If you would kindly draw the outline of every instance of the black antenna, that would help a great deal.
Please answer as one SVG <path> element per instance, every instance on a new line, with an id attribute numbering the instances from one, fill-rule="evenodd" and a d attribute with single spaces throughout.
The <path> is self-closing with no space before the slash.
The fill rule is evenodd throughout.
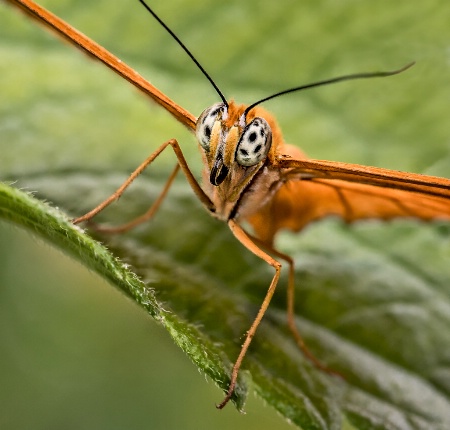
<path id="1" fill-rule="evenodd" d="M 212 85 L 220 97 L 224 104 L 228 107 L 227 101 L 225 97 L 218 87 L 206 71 L 196 59 L 190 51 L 169 27 L 159 18 L 156 14 L 143 0 L 139 0 L 140 2 L 147 10 L 163 27 L 175 40 L 179 45 L 187 54 L 200 70 L 203 74 L 209 81 Z"/>
<path id="2" fill-rule="evenodd" d="M 392 71 L 383 72 L 361 73 L 346 75 L 305 85 L 300 86 L 285 90 L 264 98 L 252 104 L 245 109 L 244 113 L 245 117 L 251 109 L 260 104 L 264 102 L 285 94 L 303 90 L 311 88 L 335 83 L 350 80 L 371 78 L 378 77 L 383 77 L 395 75 L 400 73 L 404 71 L 413 66 L 416 62 L 412 62 L 399 69 Z"/>

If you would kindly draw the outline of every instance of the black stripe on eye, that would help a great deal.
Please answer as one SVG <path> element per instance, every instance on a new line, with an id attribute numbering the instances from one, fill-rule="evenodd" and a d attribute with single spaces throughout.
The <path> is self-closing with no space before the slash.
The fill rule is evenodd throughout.
<path id="1" fill-rule="evenodd" d="M 219 112 L 222 108 L 220 107 L 215 109 L 211 112 L 210 112 L 209 116 L 214 117 L 216 117 Z"/>

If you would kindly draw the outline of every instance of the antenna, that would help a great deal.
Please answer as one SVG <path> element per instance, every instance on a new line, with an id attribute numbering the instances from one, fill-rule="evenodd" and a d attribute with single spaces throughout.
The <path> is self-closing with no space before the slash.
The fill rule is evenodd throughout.
<path id="1" fill-rule="evenodd" d="M 264 98 L 252 104 L 245 109 L 244 113 L 245 117 L 251 109 L 264 102 L 283 95 L 307 89 L 336 83 L 351 80 L 390 76 L 398 74 L 408 69 L 416 63 L 412 62 L 396 70 L 392 71 L 380 72 L 360 73 L 345 75 L 296 87 L 279 92 Z M 186 46 L 178 37 L 159 17 L 144 0 L 138 0 L 145 8 L 158 22 L 172 37 L 185 52 L 211 84 L 227 108 L 229 106 L 225 97 L 211 77 Z"/>
<path id="2" fill-rule="evenodd" d="M 252 104 L 245 109 L 244 113 L 245 117 L 251 109 L 260 104 L 264 102 L 285 94 L 325 85 L 351 80 L 390 76 L 398 74 L 408 69 L 413 66 L 416 62 L 411 62 L 399 69 L 393 71 L 381 72 L 361 73 L 346 75 L 317 82 L 285 90 L 274 94 L 264 98 Z"/>
<path id="3" fill-rule="evenodd" d="M 220 97 L 224 104 L 228 107 L 228 103 L 225 97 L 213 80 L 210 76 L 197 60 L 194 56 L 184 44 L 177 36 L 158 16 L 143 0 L 139 0 L 140 2 L 146 9 L 159 23 L 172 37 L 185 52 L 196 65 L 212 85 Z"/>

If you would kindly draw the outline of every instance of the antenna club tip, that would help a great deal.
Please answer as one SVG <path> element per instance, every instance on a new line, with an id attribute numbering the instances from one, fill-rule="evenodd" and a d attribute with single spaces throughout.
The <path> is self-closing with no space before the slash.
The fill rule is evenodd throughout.
<path id="1" fill-rule="evenodd" d="M 382 77 L 396 75 L 401 73 L 407 70 L 416 64 L 416 61 L 411 61 L 402 67 L 398 69 L 388 72 L 384 72 L 376 73 L 377 76 Z"/>
<path id="2" fill-rule="evenodd" d="M 416 61 L 415 60 L 408 63 L 400 69 L 399 68 L 399 72 L 402 72 L 410 68 L 416 64 Z"/>

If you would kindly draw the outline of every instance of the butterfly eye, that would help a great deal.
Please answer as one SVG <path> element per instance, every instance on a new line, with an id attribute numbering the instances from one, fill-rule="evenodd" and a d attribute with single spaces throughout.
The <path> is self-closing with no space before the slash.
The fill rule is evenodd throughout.
<path id="1" fill-rule="evenodd" d="M 238 163 L 242 166 L 246 166 L 247 167 L 255 165 L 266 157 L 270 147 L 272 138 L 270 126 L 264 118 L 256 118 L 247 125 L 242 134 L 239 142 L 237 146 L 235 158 Z"/>
<path id="2" fill-rule="evenodd" d="M 197 122 L 196 131 L 196 137 L 201 146 L 207 151 L 209 151 L 211 134 L 215 122 L 219 119 L 223 117 L 226 112 L 226 107 L 224 103 L 217 103 L 210 107 L 205 110 L 200 116 Z"/>

